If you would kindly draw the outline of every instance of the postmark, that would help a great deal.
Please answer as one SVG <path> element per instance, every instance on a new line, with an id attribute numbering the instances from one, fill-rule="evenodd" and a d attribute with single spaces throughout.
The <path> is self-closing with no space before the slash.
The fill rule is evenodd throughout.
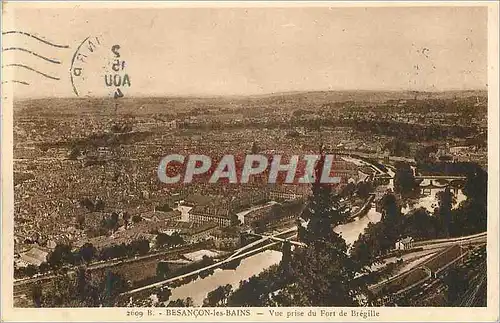
<path id="1" fill-rule="evenodd" d="M 102 35 L 91 35 L 82 40 L 73 54 L 70 69 L 70 81 L 74 94 L 79 97 L 99 94 L 112 97 L 116 99 L 124 97 L 127 88 L 131 88 L 131 78 L 127 70 L 128 64 L 127 58 L 123 56 L 120 43 L 109 40 Z"/>

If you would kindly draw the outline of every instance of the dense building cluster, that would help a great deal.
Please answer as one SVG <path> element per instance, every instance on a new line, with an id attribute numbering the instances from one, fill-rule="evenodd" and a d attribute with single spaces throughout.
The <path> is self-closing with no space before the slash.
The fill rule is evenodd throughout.
<path id="1" fill-rule="evenodd" d="M 414 98 L 393 101 L 363 102 L 306 103 L 301 108 L 291 101 L 277 99 L 236 102 L 225 100 L 213 102 L 207 101 L 204 108 L 188 100 L 159 101 L 143 99 L 125 99 L 118 110 L 106 108 L 111 103 L 92 100 L 80 102 L 69 111 L 64 100 L 58 103 L 42 100 L 20 102 L 14 120 L 14 180 L 15 252 L 31 260 L 26 252 L 35 247 L 48 253 L 59 244 L 68 244 L 77 247 L 89 242 L 97 246 L 125 243 L 141 238 L 152 238 L 152 232 L 178 232 L 188 241 L 198 241 L 216 233 L 217 241 L 224 241 L 224 228 L 238 224 L 244 226 L 280 221 L 283 216 L 273 217 L 275 206 L 270 202 L 303 201 L 310 193 L 310 185 L 267 184 L 266 173 L 253 177 L 246 185 L 210 184 L 201 176 L 188 185 L 181 183 L 166 185 L 158 181 L 157 170 L 161 157 L 173 153 L 182 155 L 199 154 L 218 158 L 227 154 L 241 157 L 251 153 L 282 155 L 284 161 L 291 155 L 317 154 L 320 146 L 328 152 L 343 154 L 351 153 L 376 159 L 412 159 L 416 155 L 423 160 L 486 161 L 487 153 L 482 135 L 486 128 L 485 116 L 480 112 L 486 107 L 483 98 L 474 97 L 447 100 L 425 101 Z M 421 127 L 415 131 L 437 131 L 456 134 L 445 146 L 439 141 L 424 144 L 410 140 L 402 141 L 384 130 L 400 124 Z M 338 157 L 332 167 L 333 173 L 344 180 L 336 189 L 340 192 L 348 183 L 368 179 L 376 173 L 373 168 Z M 458 112 L 452 107 L 457 104 L 473 105 L 476 110 L 464 109 Z M 437 120 L 440 128 L 435 130 L 425 120 Z M 376 126 L 381 122 L 391 123 L 389 127 Z M 440 110 L 432 108 L 433 104 L 445 107 Z"/>

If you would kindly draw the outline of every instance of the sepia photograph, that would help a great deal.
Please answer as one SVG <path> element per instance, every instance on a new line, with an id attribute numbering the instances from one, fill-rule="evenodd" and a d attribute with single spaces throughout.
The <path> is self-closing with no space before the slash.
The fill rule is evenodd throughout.
<path id="1" fill-rule="evenodd" d="M 472 4 L 436 3 L 305 3 L 164 3 L 2 2 L 2 298 L 8 308 L 19 313 L 68 313 L 75 309 L 122 309 L 117 320 L 277 320 L 281 321 L 392 320 L 391 311 L 403 308 L 416 315 L 398 321 L 418 319 L 416 309 L 464 313 L 461 319 L 474 320 L 473 308 L 492 321 L 498 320 L 498 8 L 496 1 Z M 36 314 L 18 314 L 17 319 L 34 320 Z M 441 320 L 445 316 L 422 316 L 420 320 Z M 91 320 L 80 312 L 75 320 Z"/>

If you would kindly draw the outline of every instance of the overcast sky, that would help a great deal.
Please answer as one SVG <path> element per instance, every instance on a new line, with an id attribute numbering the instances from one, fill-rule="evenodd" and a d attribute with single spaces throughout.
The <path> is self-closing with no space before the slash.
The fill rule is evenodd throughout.
<path id="1" fill-rule="evenodd" d="M 112 88 L 105 85 L 104 75 L 110 71 L 111 46 L 120 44 L 120 55 L 125 61 L 125 69 L 121 74 L 129 74 L 131 87 L 121 87 L 125 96 L 260 94 L 285 91 L 362 89 L 381 90 L 420 90 L 485 89 L 487 78 L 487 9 L 460 7 L 450 8 L 276 8 L 116 9 L 89 9 L 73 5 L 64 9 L 42 8 L 17 8 L 11 3 L 7 8 L 7 14 L 13 14 L 15 25 L 6 29 L 28 32 L 69 48 L 57 48 L 19 34 L 3 35 L 3 48 L 22 47 L 61 63 L 51 63 L 19 50 L 4 51 L 3 64 L 23 64 L 61 80 L 53 80 L 21 67 L 3 67 L 16 72 L 10 79 L 26 82 L 31 85 L 15 84 L 15 95 L 20 97 L 45 96 L 75 96 L 69 75 L 72 58 L 79 44 L 87 37 L 100 36 L 101 45 L 87 57 L 81 77 L 75 78 L 75 86 L 80 95 L 104 96 L 113 93 Z"/>

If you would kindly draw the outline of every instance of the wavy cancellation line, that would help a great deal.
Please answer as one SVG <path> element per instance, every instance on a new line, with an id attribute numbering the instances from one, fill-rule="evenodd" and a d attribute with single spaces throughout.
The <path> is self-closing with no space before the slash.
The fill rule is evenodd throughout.
<path id="1" fill-rule="evenodd" d="M 5 31 L 7 32 L 2 32 L 2 35 L 17 34 L 18 34 L 30 37 L 39 41 L 45 44 L 58 48 L 69 48 L 69 46 L 67 45 L 59 45 L 39 37 L 40 36 L 33 35 L 29 33 L 21 31 Z"/>
<path id="2" fill-rule="evenodd" d="M 27 69 L 43 76 L 50 79 L 56 80 L 60 80 L 60 78 L 58 77 L 52 76 L 48 74 L 44 73 L 32 68 L 29 66 L 22 64 L 13 63 L 11 64 L 3 65 L 2 68 L 7 67 L 18 67 L 22 68 Z"/>
<path id="3" fill-rule="evenodd" d="M 9 51 L 16 50 L 26 52 L 44 60 L 55 64 L 61 64 L 61 61 L 54 59 L 48 58 L 44 56 L 30 50 L 24 48 L 18 47 L 11 47 L 7 48 L 1 50 L 3 51 Z"/>
<path id="4" fill-rule="evenodd" d="M 26 85 L 31 85 L 28 82 L 16 80 L 8 80 L 6 81 L 2 81 L 1 84 L 14 83 L 16 83 Z"/>

